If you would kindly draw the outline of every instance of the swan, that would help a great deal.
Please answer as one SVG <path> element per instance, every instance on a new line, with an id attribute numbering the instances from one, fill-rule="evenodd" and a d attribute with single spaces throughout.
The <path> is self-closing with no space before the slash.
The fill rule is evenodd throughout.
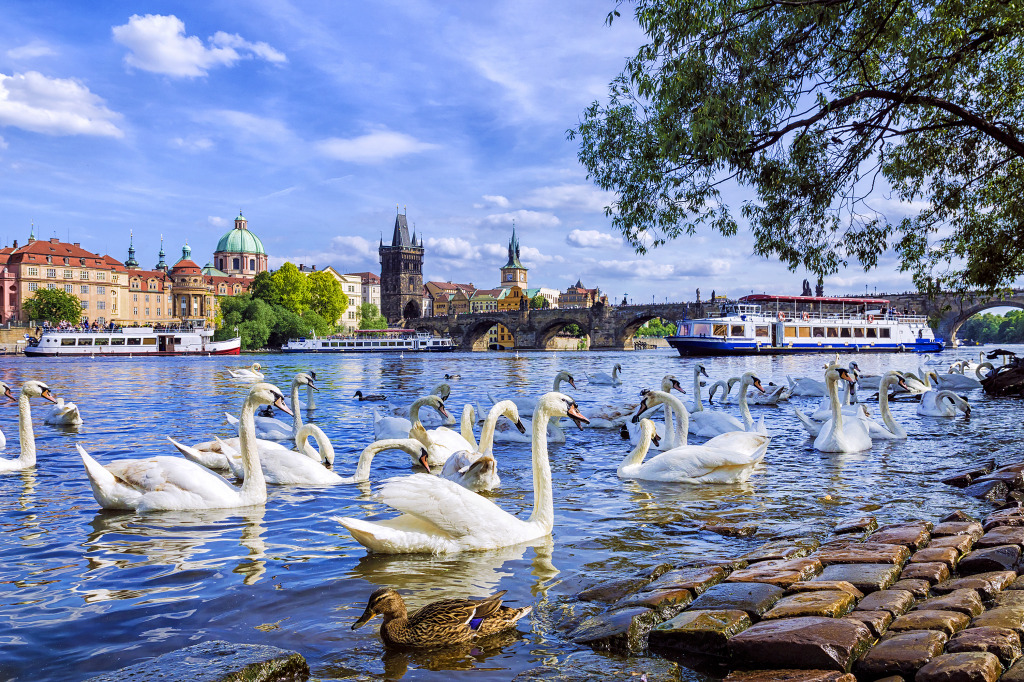
<path id="1" fill-rule="evenodd" d="M 409 411 L 410 418 L 387 416 L 382 416 L 374 407 L 373 416 L 374 440 L 401 438 L 408 438 L 414 423 L 421 423 L 419 415 L 420 408 L 424 406 L 432 407 L 440 414 L 443 419 L 448 419 L 449 413 L 445 410 L 443 399 L 437 395 L 432 394 L 420 398 L 413 402 Z"/>
<path id="2" fill-rule="evenodd" d="M 739 382 L 740 377 L 732 377 L 727 380 L 719 380 L 713 383 L 709 390 L 709 405 L 713 404 L 714 396 L 720 389 L 723 394 L 719 404 L 723 404 L 731 402 L 731 391 L 734 385 Z"/>
<path id="3" fill-rule="evenodd" d="M 532 450 L 534 488 L 534 507 L 530 518 L 524 521 L 508 513 L 489 500 L 450 481 L 423 474 L 388 479 L 375 497 L 378 501 L 403 513 L 395 518 L 375 522 L 347 517 L 332 517 L 351 533 L 354 539 L 372 552 L 388 554 L 403 553 L 438 554 L 492 549 L 514 545 L 550 535 L 554 520 L 551 472 L 545 435 L 548 420 L 552 417 L 570 417 L 580 428 L 587 421 L 572 398 L 563 394 L 552 392 L 543 396 L 537 403 L 534 415 Z"/>
<path id="4" fill-rule="evenodd" d="M 36 463 L 36 451 L 30 407 L 30 397 L 41 397 L 56 404 L 48 386 L 44 383 L 36 380 L 29 380 L 22 385 L 20 396 L 17 400 L 19 412 L 19 443 L 21 452 L 19 457 L 15 459 L 0 459 L 0 472 L 17 471 L 33 467 Z M 0 382 L 0 387 L 3 391 L 3 395 L 9 399 L 15 400 L 7 383 Z"/>
<path id="5" fill-rule="evenodd" d="M 243 368 L 235 370 L 229 368 L 226 370 L 232 379 L 248 381 L 261 381 L 266 377 L 260 370 L 262 366 L 258 363 L 254 363 L 248 368 Z"/>
<path id="6" fill-rule="evenodd" d="M 889 397 L 888 390 L 891 384 L 896 383 L 902 386 L 906 382 L 898 371 L 888 371 L 882 378 L 880 383 L 879 400 L 879 410 L 883 424 L 879 424 L 873 420 L 867 419 L 863 420 L 868 429 L 869 434 L 872 439 L 899 440 L 906 440 L 908 436 L 904 428 L 893 418 L 889 405 Z"/>
<path id="7" fill-rule="evenodd" d="M 622 478 L 691 483 L 736 483 L 746 481 L 757 464 L 762 460 L 771 438 L 764 434 L 741 431 L 720 434 L 702 445 L 689 445 L 684 434 L 681 444 L 676 447 L 666 450 L 645 463 L 647 448 L 644 441 L 651 441 L 648 437 L 643 438 L 637 448 L 627 455 L 618 468 L 618 475 Z M 644 398 L 640 407 L 647 408 L 663 402 L 676 416 L 679 433 L 686 434 L 688 414 L 683 403 L 665 391 L 649 391 Z M 635 415 L 634 420 L 640 422 L 640 417 Z"/>
<path id="8" fill-rule="evenodd" d="M 266 485 L 254 443 L 255 435 L 254 413 L 258 405 L 271 404 L 286 413 L 290 412 L 279 389 L 268 383 L 258 382 L 252 386 L 241 410 L 239 434 L 245 479 L 241 487 L 236 488 L 220 476 L 200 465 L 179 457 L 155 456 L 144 459 L 122 459 L 101 466 L 80 444 L 76 445 L 85 467 L 95 497 L 103 509 L 125 509 L 143 512 L 162 510 L 183 510 L 240 507 L 265 503 L 267 496 Z"/>
<path id="9" fill-rule="evenodd" d="M 732 431 L 745 431 L 744 424 L 734 417 L 726 413 L 712 410 L 704 410 L 701 403 L 699 378 L 701 374 L 708 376 L 703 363 L 696 363 L 694 370 L 694 397 L 693 402 L 686 406 L 689 413 L 688 430 L 690 434 L 701 436 L 713 436 Z M 745 391 L 745 387 L 740 390 Z"/>
<path id="10" fill-rule="evenodd" d="M 791 395 L 798 396 L 805 396 L 814 397 L 827 395 L 827 388 L 823 382 L 807 377 L 799 377 L 795 379 L 791 377 L 787 376 Z"/>
<path id="11" fill-rule="evenodd" d="M 607 385 L 617 386 L 621 385 L 621 380 L 618 375 L 622 368 L 620 364 L 616 363 L 613 367 L 612 372 L 610 375 L 606 373 L 598 373 L 593 375 L 587 374 L 588 382 L 592 384 Z"/>
<path id="12" fill-rule="evenodd" d="M 658 439 L 652 440 L 652 448 L 658 450 L 667 450 L 685 443 L 686 434 L 678 432 L 679 420 L 672 412 L 674 403 L 670 404 L 663 402 L 652 405 L 648 408 L 642 410 L 639 404 L 635 414 L 641 417 L 650 416 L 664 405 L 664 423 L 653 422 Z M 638 419 L 634 416 L 625 425 L 625 430 L 631 445 L 637 446 L 643 441 Z M 662 379 L 661 390 L 666 393 L 670 393 L 673 388 L 682 391 L 672 375 L 667 375 Z M 641 398 L 649 394 L 649 388 L 641 392 Z M 684 405 L 680 400 L 676 399 L 679 404 Z"/>
<path id="13" fill-rule="evenodd" d="M 492 454 L 495 428 L 499 418 L 504 416 L 514 423 L 520 431 L 525 433 L 526 429 L 521 421 L 514 402 L 508 400 L 497 403 L 489 412 L 481 432 L 480 444 L 472 450 L 464 450 L 453 453 L 445 462 L 440 477 L 452 481 L 470 490 L 477 491 L 493 490 L 500 485 L 500 478 L 497 473 L 495 461 Z"/>
<path id="14" fill-rule="evenodd" d="M 844 381 L 843 392 L 840 402 L 840 409 L 844 415 L 864 419 L 870 419 L 871 415 L 867 405 L 860 403 L 851 404 L 851 398 L 853 394 L 849 388 L 854 385 Z M 832 415 L 831 403 L 829 398 L 825 398 L 821 402 L 816 410 L 807 416 L 811 419 L 818 422 L 824 422 L 829 420 Z M 901 385 L 906 385 L 904 381 Z"/>
<path id="15" fill-rule="evenodd" d="M 841 410 L 836 383 L 841 379 L 852 383 L 854 379 L 845 368 L 830 366 L 825 373 L 825 383 L 829 393 L 832 410 L 832 418 L 823 424 L 814 442 L 814 448 L 822 452 L 855 452 L 870 449 L 872 442 L 866 425 L 861 419 L 854 417 L 844 417 Z M 799 415 L 799 410 L 793 410 Z"/>
<path id="16" fill-rule="evenodd" d="M 520 417 L 528 417 L 532 416 L 534 408 L 537 402 L 537 397 L 514 397 L 510 399 L 516 404 Z M 574 378 L 570 372 L 562 370 L 555 375 L 552 386 L 552 392 L 561 392 L 561 383 L 564 381 L 570 384 L 574 390 L 578 390 L 576 386 Z M 488 397 L 492 405 L 496 405 L 500 400 L 496 398 L 489 392 Z"/>
<path id="17" fill-rule="evenodd" d="M 768 436 L 768 433 L 764 421 L 764 416 L 762 415 L 756 425 L 753 419 L 748 406 L 747 388 L 752 386 L 762 393 L 765 393 L 760 380 L 753 372 L 745 372 L 740 379 L 740 387 L 738 397 L 739 405 L 744 428 L 743 431 L 760 433 Z"/>
<path id="18" fill-rule="evenodd" d="M 619 428 L 629 423 L 631 417 L 638 407 L 639 402 L 626 401 L 615 404 L 610 404 L 587 411 L 586 415 L 590 421 L 590 428 Z M 665 375 L 662 380 L 662 390 L 670 391 L 674 389 L 683 394 L 687 393 L 674 375 Z"/>
<path id="19" fill-rule="evenodd" d="M 917 409 L 918 414 L 924 416 L 955 417 L 958 410 L 963 411 L 968 418 L 972 412 L 968 402 L 950 390 L 930 390 L 923 394 Z"/>
<path id="20" fill-rule="evenodd" d="M 65 402 L 63 398 L 58 398 L 56 404 L 51 408 L 44 418 L 44 423 L 51 425 L 81 425 L 83 421 L 77 405 L 71 402 Z"/>
<path id="21" fill-rule="evenodd" d="M 976 374 L 977 379 L 966 375 L 966 370 L 969 365 L 965 360 L 960 366 L 959 374 L 951 368 L 947 374 L 943 375 L 936 374 L 936 384 L 939 389 L 954 390 L 962 390 L 978 388 L 982 386 L 981 379 L 985 376 L 981 371 L 986 366 L 992 369 L 992 365 L 986 361 L 972 366 L 971 371 Z"/>
<path id="22" fill-rule="evenodd" d="M 426 415 L 420 417 L 421 421 L 426 425 L 431 426 L 437 426 L 441 425 L 450 426 L 455 424 L 454 416 L 449 414 L 447 417 L 439 417 L 431 412 Z M 440 383 L 431 390 L 430 394 L 438 396 L 443 400 L 447 400 L 450 396 L 451 388 L 448 383 Z M 399 417 L 410 419 L 410 415 L 411 409 L 410 405 L 403 405 L 394 407 L 390 411 L 390 416 Z"/>
<path id="23" fill-rule="evenodd" d="M 293 440 L 303 424 L 299 404 L 299 387 L 305 385 L 316 390 L 315 383 L 312 377 L 305 373 L 298 373 L 293 379 L 291 385 L 291 409 L 286 412 L 293 417 L 291 425 L 273 417 L 254 416 L 255 434 L 258 438 L 268 440 Z M 238 427 L 240 421 L 231 414 L 225 413 L 227 421 L 231 426 Z"/>

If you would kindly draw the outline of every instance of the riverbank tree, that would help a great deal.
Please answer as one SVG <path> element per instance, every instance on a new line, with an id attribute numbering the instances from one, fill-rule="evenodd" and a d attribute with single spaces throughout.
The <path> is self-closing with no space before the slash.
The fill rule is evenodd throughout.
<path id="1" fill-rule="evenodd" d="M 641 337 L 664 337 L 676 334 L 676 324 L 658 318 L 654 318 L 639 328 L 634 336 Z"/>
<path id="2" fill-rule="evenodd" d="M 31 297 L 25 300 L 24 308 L 30 320 L 45 321 L 55 325 L 63 321 L 78 324 L 82 317 L 82 311 L 80 299 L 76 296 L 61 289 L 38 289 Z"/>
<path id="3" fill-rule="evenodd" d="M 308 336 L 312 333 L 323 336 L 334 332 L 337 326 L 310 309 L 299 314 L 279 304 L 271 304 L 248 293 L 220 299 L 221 326 L 216 333 L 217 340 L 234 337 L 236 328 L 242 340 L 242 349 L 247 350 L 281 347 L 291 338 Z"/>
<path id="4" fill-rule="evenodd" d="M 957 336 L 962 339 L 969 339 L 982 343 L 996 343 L 1000 344 L 1019 343 L 1024 343 L 1024 310 L 1014 310 L 1009 312 L 1004 316 L 987 313 L 974 316 L 964 322 L 958 331 Z"/>

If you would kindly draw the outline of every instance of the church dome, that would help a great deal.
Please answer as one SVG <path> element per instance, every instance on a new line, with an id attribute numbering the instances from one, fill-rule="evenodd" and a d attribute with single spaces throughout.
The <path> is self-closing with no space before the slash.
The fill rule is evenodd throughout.
<path id="1" fill-rule="evenodd" d="M 235 220 L 235 226 L 220 238 L 215 252 L 242 253 L 247 253 L 265 255 L 266 252 L 260 239 L 248 229 L 246 220 L 241 214 Z"/>

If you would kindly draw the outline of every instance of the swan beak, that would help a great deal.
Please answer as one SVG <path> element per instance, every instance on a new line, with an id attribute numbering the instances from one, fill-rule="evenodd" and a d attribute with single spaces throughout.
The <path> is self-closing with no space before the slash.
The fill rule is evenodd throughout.
<path id="1" fill-rule="evenodd" d="M 515 425 L 521 434 L 525 434 L 526 433 L 526 429 L 521 420 L 516 419 Z"/>
<path id="2" fill-rule="evenodd" d="M 292 411 L 285 405 L 284 398 L 282 395 L 277 395 L 277 396 L 273 404 L 274 407 L 276 407 L 284 412 L 288 415 L 293 415 Z"/>
<path id="3" fill-rule="evenodd" d="M 651 440 L 655 446 L 659 446 L 660 445 L 661 437 L 656 433 L 652 436 Z"/>
<path id="4" fill-rule="evenodd" d="M 312 380 L 307 383 L 308 387 L 315 391 L 319 391 L 319 390 L 315 385 L 313 381 Z"/>
<path id="5" fill-rule="evenodd" d="M 49 389 L 47 388 L 42 390 L 41 396 L 45 399 L 52 403 L 56 404 L 58 402 L 53 398 Z"/>
<path id="6" fill-rule="evenodd" d="M 590 424 L 590 420 L 581 414 L 576 403 L 572 403 L 567 410 L 567 416 L 572 419 L 580 430 L 582 430 L 582 424 Z"/>
<path id="7" fill-rule="evenodd" d="M 632 417 L 631 422 L 635 424 L 639 422 L 642 414 L 648 409 L 646 396 L 639 405 L 637 409 L 637 413 Z"/>
<path id="8" fill-rule="evenodd" d="M 672 388 L 684 394 L 687 393 L 682 387 L 678 380 L 674 379 L 670 381 Z"/>
<path id="9" fill-rule="evenodd" d="M 10 387 L 5 387 L 4 394 L 4 396 L 8 398 L 10 400 L 14 401 L 16 400 L 12 393 L 10 389 Z"/>
<path id="10" fill-rule="evenodd" d="M 709 376 L 706 370 L 702 365 L 699 370 L 700 374 L 704 376 L 709 378 Z"/>
<path id="11" fill-rule="evenodd" d="M 430 472 L 430 467 L 428 461 L 428 453 L 425 449 L 421 449 L 421 455 L 418 460 L 420 464 L 424 467 L 429 474 Z M 366 621 L 360 619 L 359 624 Z M 372 615 L 365 618 L 368 620 Z M 353 625 L 353 630 L 355 627 Z"/>
<path id="12" fill-rule="evenodd" d="M 578 390 L 575 384 L 574 378 L 571 376 L 567 377 L 567 381 L 574 389 Z"/>
<path id="13" fill-rule="evenodd" d="M 899 378 L 898 385 L 903 388 L 903 389 L 908 391 L 910 390 L 907 384 L 903 378 L 901 378 L 903 377 Z"/>
<path id="14" fill-rule="evenodd" d="M 445 408 L 443 401 L 437 406 L 437 410 L 443 417 L 448 418 L 449 414 Z"/>
<path id="15" fill-rule="evenodd" d="M 367 606 L 363 613 L 357 621 L 352 624 L 351 629 L 356 630 L 374 617 L 375 613 Z"/>
<path id="16" fill-rule="evenodd" d="M 765 393 L 765 391 L 763 387 L 762 386 L 760 379 L 755 378 L 754 382 L 753 383 L 754 387 L 758 389 L 761 393 Z"/>

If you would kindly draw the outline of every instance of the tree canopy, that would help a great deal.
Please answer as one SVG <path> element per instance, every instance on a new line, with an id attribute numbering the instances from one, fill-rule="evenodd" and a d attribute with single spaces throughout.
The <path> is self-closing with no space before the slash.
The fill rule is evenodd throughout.
<path id="1" fill-rule="evenodd" d="M 593 102 L 569 137 L 580 141 L 579 158 L 596 184 L 618 194 L 606 213 L 640 254 L 705 227 L 732 236 L 744 218 L 754 235 L 756 252 L 825 277 L 855 262 L 870 270 L 890 247 L 921 289 L 998 288 L 1024 274 L 1024 218 L 1021 122 L 1024 118 L 1024 81 L 1021 61 L 1024 12 L 1009 0 L 634 0 L 634 17 L 649 38 L 611 84 L 607 103 Z M 726 183 L 753 191 L 738 207 L 729 205 L 721 190 Z M 610 24 L 620 16 L 621 1 L 607 18 Z"/>
<path id="2" fill-rule="evenodd" d="M 339 281 L 329 273 L 324 271 L 310 273 L 307 277 L 308 285 L 307 293 L 309 309 L 315 312 L 326 320 L 336 321 L 341 319 L 349 305 L 347 293 L 345 294 Z"/>
<path id="3" fill-rule="evenodd" d="M 1024 343 L 1024 310 L 1011 310 L 1004 316 L 987 313 L 972 317 L 963 323 L 956 335 L 961 339 L 971 339 L 980 343 Z"/>
<path id="4" fill-rule="evenodd" d="M 68 293 L 60 289 L 38 289 L 31 298 L 26 299 L 23 304 L 30 320 L 44 320 L 52 324 L 58 324 L 63 321 L 76 324 L 81 320 L 82 312 L 80 299 L 72 293 Z"/>
<path id="5" fill-rule="evenodd" d="M 381 315 L 377 305 L 369 302 L 365 302 L 360 305 L 360 314 L 359 329 L 387 329 L 387 320 Z"/>
<path id="6" fill-rule="evenodd" d="M 241 338 L 243 349 L 278 348 L 292 338 L 309 336 L 311 331 L 321 336 L 331 334 L 335 329 L 335 324 L 310 309 L 300 314 L 286 308 L 282 305 L 270 303 L 249 293 L 222 298 L 220 302 L 222 325 L 216 334 L 217 340 L 234 336 L 236 327 Z"/>

